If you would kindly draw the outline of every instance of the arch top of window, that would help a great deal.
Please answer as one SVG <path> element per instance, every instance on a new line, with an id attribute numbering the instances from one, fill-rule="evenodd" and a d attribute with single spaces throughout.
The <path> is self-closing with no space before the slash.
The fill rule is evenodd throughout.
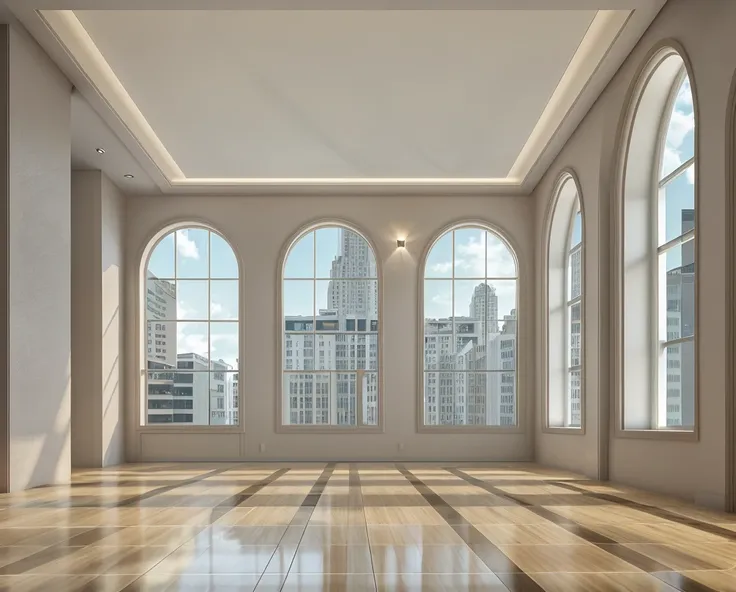
<path id="1" fill-rule="evenodd" d="M 664 138 L 660 148 L 659 179 L 661 181 L 676 171 L 684 165 L 691 163 L 695 155 L 695 116 L 692 90 L 690 80 L 681 57 L 678 55 L 670 59 L 679 60 L 679 69 L 672 84 L 666 106 L 663 133 Z"/>
<path id="2" fill-rule="evenodd" d="M 153 277 L 163 280 L 177 280 L 240 279 L 240 265 L 234 249 L 228 240 L 215 229 L 201 223 L 179 223 L 160 230 L 151 240 L 143 256 L 143 267 L 146 277 Z"/>
<path id="3" fill-rule="evenodd" d="M 352 279 L 378 279 L 378 267 L 374 247 L 365 235 L 350 224 L 338 221 L 326 221 L 311 226 L 303 230 L 290 242 L 283 258 L 282 271 L 282 279 L 299 279 L 326 280 L 335 279 L 332 268 L 336 252 L 340 252 L 341 244 L 346 254 L 355 251 L 367 257 L 369 264 L 366 269 L 361 268 L 359 276 Z M 351 279 L 346 276 L 339 279 Z"/>
<path id="4" fill-rule="evenodd" d="M 510 244 L 499 231 L 485 224 L 472 222 L 459 224 L 443 230 L 431 244 L 426 253 L 423 273 L 425 279 L 476 279 L 480 280 L 491 279 L 518 279 L 518 262 L 516 254 Z"/>

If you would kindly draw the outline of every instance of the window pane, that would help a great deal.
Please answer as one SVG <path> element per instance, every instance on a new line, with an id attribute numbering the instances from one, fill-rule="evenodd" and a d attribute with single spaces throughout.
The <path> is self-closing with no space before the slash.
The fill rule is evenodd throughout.
<path id="1" fill-rule="evenodd" d="M 660 190 L 659 245 L 664 244 L 695 228 L 694 187 L 694 166 L 690 166 Z"/>
<path id="2" fill-rule="evenodd" d="M 209 400 L 210 410 L 210 425 L 232 425 L 233 401 L 233 394 L 232 390 L 233 386 L 231 373 L 225 372 L 221 372 L 219 368 L 214 368 L 219 371 L 209 373 L 209 382 L 210 396 Z M 213 369 L 217 364 L 213 363 Z"/>
<path id="3" fill-rule="evenodd" d="M 357 377 L 357 373 L 336 373 L 333 378 L 336 390 L 336 425 L 340 425 L 353 426 L 357 424 L 357 411 L 356 407 L 358 386 Z"/>
<path id="4" fill-rule="evenodd" d="M 177 332 L 177 364 L 187 361 L 194 363 L 194 370 L 205 371 L 209 371 L 209 324 L 205 322 L 185 322 L 176 324 Z"/>
<path id="5" fill-rule="evenodd" d="M 298 240 L 290 249 L 285 263 L 284 272 L 284 278 L 314 278 L 314 232 L 310 232 Z"/>
<path id="6" fill-rule="evenodd" d="M 451 280 L 425 280 L 424 285 L 424 315 L 427 320 L 431 319 L 435 320 L 448 319 L 452 317 L 453 283 Z"/>
<path id="7" fill-rule="evenodd" d="M 669 119 L 666 135 L 665 148 L 663 153 L 660 178 L 665 177 L 684 162 L 693 157 L 694 153 L 694 124 L 693 99 L 689 80 L 686 76 L 677 92 L 672 112 Z"/>
<path id="8" fill-rule="evenodd" d="M 148 274 L 158 278 L 174 279 L 174 235 L 171 233 L 163 238 L 156 246 L 151 254 L 148 264 Z"/>
<path id="9" fill-rule="evenodd" d="M 349 229 L 343 228 L 321 228 L 316 231 L 316 245 L 317 277 L 322 279 L 327 278 L 376 278 L 377 274 L 375 258 L 372 249 L 367 241 L 359 234 Z"/>
<path id="10" fill-rule="evenodd" d="M 487 232 L 479 228 L 462 228 L 454 231 L 454 263 L 455 277 L 463 277 L 486 278 L 486 238 Z"/>
<path id="11" fill-rule="evenodd" d="M 694 428 L 695 361 L 694 354 L 694 341 L 689 341 L 680 344 L 666 347 L 660 362 L 666 367 L 661 369 L 660 376 L 666 376 L 666 389 L 660 388 L 660 394 L 666 398 L 666 412 L 665 417 L 659 417 L 660 427 L 671 427 Z"/>
<path id="12" fill-rule="evenodd" d="M 235 254 L 229 244 L 222 237 L 213 232 L 210 233 L 211 261 L 211 278 L 236 279 L 239 277 L 238 272 L 238 266 Z"/>
<path id="13" fill-rule="evenodd" d="M 209 277 L 209 231 L 204 229 L 189 228 L 176 231 L 176 257 L 177 265 L 176 274 L 177 278 L 199 278 L 204 279 Z"/>
<path id="14" fill-rule="evenodd" d="M 568 373 L 568 405 L 567 414 L 569 427 L 581 427 L 581 421 L 582 376 L 581 370 L 573 370 Z"/>
<path id="15" fill-rule="evenodd" d="M 201 321 L 208 320 L 208 298 L 209 282 L 206 280 L 181 280 L 177 282 L 177 316 L 178 320 L 194 320 Z"/>
<path id="16" fill-rule="evenodd" d="M 582 296 L 582 247 L 579 246 L 568 254 L 567 285 L 567 300 L 570 301 Z"/>
<path id="17" fill-rule="evenodd" d="M 425 267 L 425 278 L 451 278 L 453 271 L 453 233 L 449 232 L 444 235 L 434 244 L 427 257 Z"/>
<path id="18" fill-rule="evenodd" d="M 582 363 L 581 352 L 582 334 L 582 320 L 581 316 L 582 304 L 579 302 L 568 308 L 568 367 L 580 366 Z"/>
<path id="19" fill-rule="evenodd" d="M 508 247 L 498 236 L 491 232 L 487 232 L 487 262 L 486 277 L 516 277 L 517 273 L 514 257 Z"/>
<path id="20" fill-rule="evenodd" d="M 156 321 L 150 321 L 146 324 L 147 330 L 147 368 L 152 369 L 172 369 L 176 367 L 177 358 L 176 335 L 176 330 L 177 323 L 173 321 L 164 322 Z"/>
<path id="21" fill-rule="evenodd" d="M 177 310 L 176 301 L 176 289 L 174 281 L 155 279 L 148 279 L 146 283 L 146 320 L 176 319 Z"/>
<path id="22" fill-rule="evenodd" d="M 361 388 L 363 409 L 362 410 L 362 417 L 364 425 L 374 426 L 378 425 L 378 372 L 362 372 L 360 379 L 362 382 Z"/>
<path id="23" fill-rule="evenodd" d="M 667 341 L 693 335 L 695 322 L 695 280 L 694 241 L 690 240 L 684 244 L 675 246 L 660 255 L 660 269 L 664 269 L 664 273 L 660 280 L 660 305 L 665 305 L 664 316 L 660 310 L 660 340 Z M 662 298 L 663 293 L 667 298 Z"/>
<path id="24" fill-rule="evenodd" d="M 237 320 L 239 315 L 238 310 L 239 305 L 238 298 L 238 280 L 217 280 L 210 282 L 210 314 L 212 320 Z"/>
<path id="25" fill-rule="evenodd" d="M 315 328 L 313 326 L 314 304 L 314 282 L 306 280 L 288 280 L 283 282 L 283 307 L 287 330 L 293 330 L 302 331 L 307 330 L 311 331 Z"/>
<path id="26" fill-rule="evenodd" d="M 570 240 L 570 249 L 571 249 L 582 242 L 582 218 L 581 213 L 578 209 L 573 218 Z"/>
<path id="27" fill-rule="evenodd" d="M 218 322 L 210 324 L 211 354 L 211 369 L 219 371 L 228 371 L 238 369 L 239 351 L 238 322 Z"/>

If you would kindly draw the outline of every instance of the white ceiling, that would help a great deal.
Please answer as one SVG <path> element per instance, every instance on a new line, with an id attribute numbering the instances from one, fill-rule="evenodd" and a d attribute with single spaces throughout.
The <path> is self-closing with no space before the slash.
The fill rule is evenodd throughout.
<path id="1" fill-rule="evenodd" d="M 44 16 L 11 2 L 10 7 L 65 71 L 89 103 L 75 98 L 73 112 L 75 164 L 84 168 L 95 167 L 94 143 L 107 142 L 104 158 L 113 178 L 131 192 L 234 192 L 333 187 L 413 188 L 435 186 L 522 193 L 530 190 L 665 0 L 516 0 L 511 4 L 535 10 L 121 10 L 118 0 L 31 0 Z M 145 0 L 153 8 L 203 6 L 201 0 Z M 508 7 L 506 0 L 459 0 L 452 6 Z M 136 182 L 118 180 L 121 171 L 135 168 Z M 400 6 L 413 8 L 443 3 L 406 0 Z M 233 7 L 231 0 L 208 0 L 208 8 Z M 99 10 L 56 11 L 60 8 L 103 8 Z M 258 1 L 239 1 L 238 6 L 264 4 Z M 134 8 L 141 3 L 129 0 L 124 5 Z M 288 9 L 288 0 L 277 2 Z"/>

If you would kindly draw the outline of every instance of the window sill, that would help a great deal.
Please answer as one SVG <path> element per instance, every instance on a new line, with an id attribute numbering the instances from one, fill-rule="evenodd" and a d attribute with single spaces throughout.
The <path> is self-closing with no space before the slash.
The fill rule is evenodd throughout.
<path id="1" fill-rule="evenodd" d="M 542 433 L 562 435 L 579 436 L 585 435 L 585 430 L 583 426 L 577 427 L 551 426 L 544 426 L 542 429 Z"/>
<path id="2" fill-rule="evenodd" d="M 384 434 L 383 426 L 349 426 L 345 427 L 335 426 L 301 426 L 276 425 L 276 433 L 281 434 L 299 434 L 303 435 L 314 434 L 348 434 L 352 435 L 361 434 Z"/>
<path id="3" fill-rule="evenodd" d="M 240 425 L 197 425 L 175 424 L 163 424 L 157 425 L 140 425 L 135 429 L 140 433 L 188 433 L 244 433 L 244 426 Z"/>
<path id="4" fill-rule="evenodd" d="M 625 439 L 657 440 L 695 442 L 699 441 L 699 435 L 697 429 L 689 430 L 663 429 L 622 429 L 618 428 L 615 432 L 615 437 Z"/>
<path id="5" fill-rule="evenodd" d="M 455 435 L 466 434 L 520 434 L 526 432 L 520 425 L 510 426 L 467 426 L 463 425 L 453 426 L 434 426 L 418 425 L 417 432 L 423 434 L 451 434 Z"/>

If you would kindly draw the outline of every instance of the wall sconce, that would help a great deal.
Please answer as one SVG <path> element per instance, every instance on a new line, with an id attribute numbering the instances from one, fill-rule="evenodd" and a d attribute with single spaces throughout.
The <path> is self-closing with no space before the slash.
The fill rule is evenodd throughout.
<path id="1" fill-rule="evenodd" d="M 406 245 L 406 240 L 404 239 L 397 239 L 396 244 L 397 244 L 397 248 L 404 248 Z"/>

